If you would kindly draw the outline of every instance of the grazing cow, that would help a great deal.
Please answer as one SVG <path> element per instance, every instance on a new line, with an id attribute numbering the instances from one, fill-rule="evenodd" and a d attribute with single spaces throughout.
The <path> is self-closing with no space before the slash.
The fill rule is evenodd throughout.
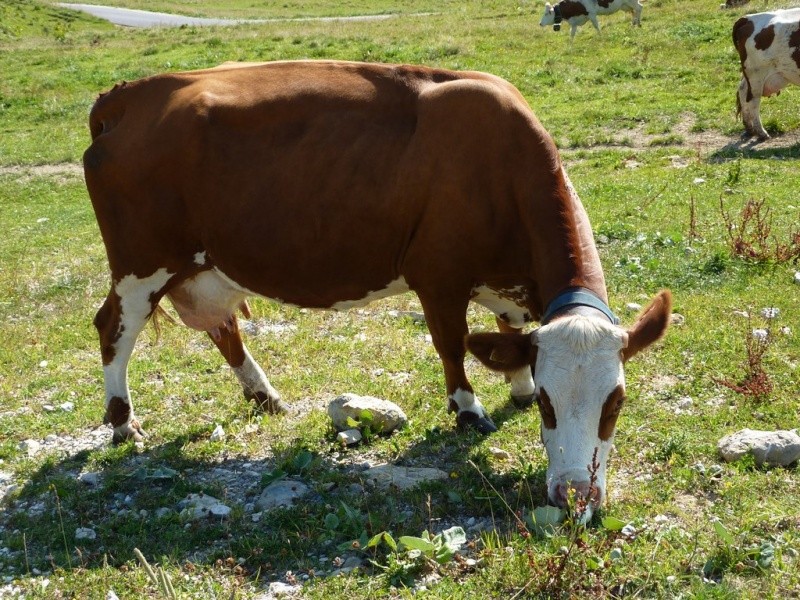
<path id="1" fill-rule="evenodd" d="M 741 115 L 748 135 L 764 139 L 769 137 L 761 122 L 760 115 L 760 103 L 762 97 L 777 94 L 790 83 L 800 85 L 800 8 L 745 15 L 737 20 L 733 27 L 733 42 L 740 58 L 742 73 L 742 78 L 737 91 L 737 116 Z"/>
<path id="2" fill-rule="evenodd" d="M 539 26 L 553 25 L 554 30 L 558 31 L 563 20 L 571 26 L 570 39 L 574 39 L 578 27 L 590 20 L 599 34 L 600 28 L 597 16 L 613 14 L 621 9 L 632 13 L 632 24 L 641 26 L 640 19 L 643 6 L 638 0 L 562 0 L 553 6 L 549 2 L 545 4 L 545 11 Z"/>
<path id="3" fill-rule="evenodd" d="M 537 398 L 547 419 L 559 419 L 559 435 L 567 425 L 583 447 L 599 436 L 602 461 L 622 397 L 622 360 L 654 342 L 664 331 L 669 308 L 663 297 L 627 332 L 611 323 L 604 278 L 587 216 L 564 170 L 554 143 L 513 85 L 490 74 L 402 66 L 323 61 L 301 61 L 241 65 L 156 76 L 120 85 L 99 97 L 90 114 L 91 145 L 84 154 L 85 177 L 112 271 L 110 291 L 95 317 L 104 368 L 106 420 L 112 424 L 116 441 L 143 436 L 128 393 L 127 369 L 136 338 L 165 296 L 187 326 L 208 333 L 249 395 L 267 412 L 282 412 L 287 406 L 243 345 L 235 314 L 253 294 L 304 307 L 344 309 L 411 289 L 419 296 L 435 347 L 443 363 L 447 396 L 458 425 L 488 433 L 496 429 L 465 376 L 466 307 L 471 300 L 494 311 L 501 331 L 512 334 L 535 319 L 550 324 L 539 329 L 537 375 L 541 373 L 555 413 L 550 415 L 542 384 L 535 388 L 528 363 L 509 366 L 512 398 L 523 407 Z M 593 425 L 575 421 L 561 413 L 570 402 L 603 407 Z"/>

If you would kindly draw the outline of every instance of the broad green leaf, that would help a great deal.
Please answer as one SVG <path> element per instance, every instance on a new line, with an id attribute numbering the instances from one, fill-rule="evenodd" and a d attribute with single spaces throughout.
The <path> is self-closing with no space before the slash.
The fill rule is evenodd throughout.
<path id="1" fill-rule="evenodd" d="M 362 424 L 357 420 L 353 418 L 348 416 L 346 420 L 346 423 L 349 427 L 354 428 L 359 428 Z"/>
<path id="2" fill-rule="evenodd" d="M 444 546 L 435 553 L 435 559 L 438 563 L 443 565 L 450 561 L 453 557 L 455 553 L 453 549 Z"/>
<path id="3" fill-rule="evenodd" d="M 619 531 L 625 526 L 625 522 L 615 517 L 610 516 L 602 518 L 602 526 L 606 529 L 613 531 Z"/>
<path id="4" fill-rule="evenodd" d="M 713 524 L 715 530 L 718 536 L 728 545 L 733 545 L 735 541 L 734 537 L 731 534 L 720 521 L 714 521 Z"/>
<path id="5" fill-rule="evenodd" d="M 383 539 L 390 548 L 391 550 L 396 552 L 397 550 L 397 544 L 392 536 L 387 532 L 383 532 Z"/>
<path id="6" fill-rule="evenodd" d="M 424 553 L 431 553 L 435 548 L 434 543 L 419 537 L 407 536 L 403 536 L 398 539 L 400 543 L 407 548 L 418 550 Z"/>
<path id="7" fill-rule="evenodd" d="M 462 545 L 466 544 L 467 540 L 464 530 L 459 526 L 455 526 L 443 531 L 441 535 L 445 546 L 456 552 Z"/>
<path id="8" fill-rule="evenodd" d="M 329 513 L 325 516 L 324 521 L 325 527 L 330 530 L 334 530 L 337 529 L 340 523 L 340 519 L 338 517 L 335 513 Z"/>

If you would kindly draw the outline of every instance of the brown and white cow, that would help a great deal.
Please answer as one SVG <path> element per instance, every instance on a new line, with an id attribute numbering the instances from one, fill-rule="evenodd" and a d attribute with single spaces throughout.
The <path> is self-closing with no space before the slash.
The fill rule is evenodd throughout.
<path id="1" fill-rule="evenodd" d="M 540 22 L 540 26 L 553 25 L 554 30 L 560 30 L 560 24 L 565 20 L 570 26 L 570 40 L 574 39 L 578 27 L 590 20 L 599 34 L 600 28 L 597 16 L 613 14 L 621 9 L 632 13 L 632 24 L 640 26 L 642 6 L 639 0 L 562 0 L 554 5 L 546 2 L 544 14 Z"/>
<path id="2" fill-rule="evenodd" d="M 534 320 L 553 321 L 539 330 L 536 387 L 528 363 L 515 362 L 510 370 L 512 398 L 522 405 L 543 399 L 540 373 L 560 424 L 555 431 L 580 425 L 574 436 L 597 430 L 601 407 L 612 394 L 615 411 L 621 397 L 622 359 L 654 342 L 665 330 L 668 308 L 661 299 L 628 333 L 611 322 L 604 277 L 587 216 L 563 168 L 556 147 L 519 92 L 510 83 L 489 74 L 405 66 L 323 61 L 303 61 L 224 66 L 208 70 L 161 75 L 119 85 L 98 99 L 90 115 L 92 143 L 84 155 L 85 178 L 108 255 L 112 289 L 95 317 L 104 367 L 106 414 L 117 441 L 142 436 L 128 390 L 127 367 L 138 335 L 163 298 L 168 297 L 187 326 L 208 333 L 236 374 L 246 394 L 269 412 L 281 412 L 287 407 L 242 343 L 235 313 L 250 295 L 304 307 L 344 309 L 412 289 L 418 296 L 444 370 L 449 409 L 457 412 L 457 424 L 487 433 L 496 429 L 464 373 L 466 313 L 470 300 L 493 310 L 502 332 L 513 333 Z M 593 407 L 586 414 L 595 424 L 575 424 L 560 413 L 571 403 Z M 599 427 L 609 432 L 606 416 Z"/>
<path id="3" fill-rule="evenodd" d="M 800 85 L 800 8 L 745 15 L 737 20 L 733 27 L 733 42 L 740 58 L 742 73 L 742 78 L 737 91 L 737 116 L 741 114 L 747 134 L 762 139 L 770 137 L 760 121 L 760 107 L 761 97 L 777 94 L 790 83 Z"/>

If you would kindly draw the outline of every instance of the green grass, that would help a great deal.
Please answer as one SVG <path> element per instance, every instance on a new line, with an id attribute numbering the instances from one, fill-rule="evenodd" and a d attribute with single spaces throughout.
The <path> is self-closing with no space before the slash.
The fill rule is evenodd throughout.
<path id="1" fill-rule="evenodd" d="M 735 215 L 749 199 L 764 199 L 772 212 L 774 236 L 785 242 L 798 222 L 798 146 L 790 143 L 750 148 L 735 145 L 734 93 L 740 76 L 729 33 L 732 22 L 746 11 L 718 11 L 717 4 L 687 0 L 647 1 L 641 30 L 631 28 L 626 14 L 601 18 L 602 36 L 584 25 L 571 45 L 567 33 L 538 28 L 540 6 L 529 3 L 359 0 L 345 3 L 170 2 L 121 4 L 193 15 L 265 18 L 427 12 L 436 14 L 362 23 L 286 22 L 232 27 L 128 30 L 33 0 L 0 4 L 0 342 L 0 468 L 21 484 L 0 509 L 7 526 L 0 538 L 0 571 L 33 598 L 104 598 L 110 588 L 121 598 L 162 597 L 133 556 L 134 547 L 169 573 L 180 597 L 248 598 L 292 569 L 310 598 L 409 597 L 422 572 L 404 556 L 381 546 L 373 557 L 380 567 L 343 577 L 314 577 L 324 566 L 317 558 L 345 555 L 362 532 L 416 536 L 432 525 L 463 525 L 470 516 L 495 523 L 468 553 L 479 565 L 447 562 L 426 585 L 431 598 L 555 597 L 560 588 L 577 597 L 785 598 L 800 593 L 798 470 L 721 464 L 715 445 L 723 435 L 744 428 L 797 428 L 797 369 L 800 362 L 800 293 L 791 263 L 750 264 L 731 255 L 719 203 Z M 613 308 L 629 325 L 635 316 L 623 308 L 669 286 L 685 323 L 673 328 L 662 343 L 627 366 L 628 395 L 610 464 L 608 514 L 635 526 L 635 537 L 606 528 L 599 517 L 586 529 L 564 527 L 551 537 L 520 536 L 514 514 L 544 503 L 545 454 L 538 439 L 538 415 L 509 408 L 504 380 L 469 360 L 468 374 L 502 429 L 487 439 L 457 433 L 444 405 L 442 369 L 421 325 L 388 316 L 389 309 L 420 310 L 410 294 L 344 314 L 310 312 L 253 301 L 254 320 L 295 327 L 248 339 L 248 345 L 286 399 L 315 410 L 278 419 L 256 415 L 208 339 L 178 326 L 143 332 L 130 370 L 131 390 L 149 436 L 145 448 L 100 446 L 69 457 L 44 453 L 28 458 L 19 442 L 49 436 L 84 436 L 102 420 L 102 371 L 92 319 L 109 286 L 104 252 L 78 165 L 89 140 L 86 115 L 97 95 L 117 82 L 169 70 L 201 68 L 229 60 L 268 60 L 289 58 L 325 58 L 416 63 L 493 72 L 517 84 L 560 147 L 598 238 Z M 238 503 L 229 522 L 186 527 L 175 512 L 156 518 L 156 512 L 199 490 L 225 499 L 224 485 L 203 477 L 217 467 L 299 475 L 315 489 L 312 500 L 253 522 Z M 406 430 L 351 450 L 340 451 L 322 408 L 335 396 L 347 391 L 384 397 L 401 405 L 412 420 Z M 757 311 L 771 305 L 782 310 L 773 328 L 790 327 L 790 335 L 777 335 L 764 360 L 774 388 L 767 402 L 754 403 L 715 382 L 743 378 L 747 324 L 735 310 Z M 453 474 L 450 481 L 403 494 L 345 493 L 360 477 L 350 466 L 369 459 L 437 465 Z M 795 140 L 800 121 L 792 88 L 762 103 L 762 117 L 770 130 Z M 469 316 L 472 329 L 492 329 L 492 317 L 475 307 Z M 75 481 L 81 470 L 103 473 L 97 490 Z M 93 526 L 99 539 L 75 543 L 78 526 Z M 774 547 L 774 560 L 767 567 L 757 562 L 764 544 Z M 208 440 L 217 422 L 229 434 L 223 443 Z M 510 451 L 510 462 L 491 458 L 491 445 Z M 682 397 L 694 400 L 687 413 L 675 414 Z M 149 478 L 161 466 L 176 471 L 171 477 Z M 308 468 L 297 467 L 308 450 L 314 458 Z"/>

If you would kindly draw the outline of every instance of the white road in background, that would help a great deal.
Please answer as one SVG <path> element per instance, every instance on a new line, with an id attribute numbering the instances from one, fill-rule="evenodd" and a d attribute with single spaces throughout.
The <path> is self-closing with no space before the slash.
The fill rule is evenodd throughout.
<path id="1" fill-rule="evenodd" d="M 390 19 L 399 16 L 395 14 L 351 16 L 347 17 L 315 17 L 287 19 L 224 19 L 191 17 L 164 13 L 87 4 L 57 3 L 59 7 L 85 12 L 121 26 L 144 28 L 153 27 L 174 27 L 186 25 L 191 26 L 234 25 L 248 23 L 294 22 L 311 21 L 370 21 Z M 411 16 L 426 16 L 420 13 Z"/>

